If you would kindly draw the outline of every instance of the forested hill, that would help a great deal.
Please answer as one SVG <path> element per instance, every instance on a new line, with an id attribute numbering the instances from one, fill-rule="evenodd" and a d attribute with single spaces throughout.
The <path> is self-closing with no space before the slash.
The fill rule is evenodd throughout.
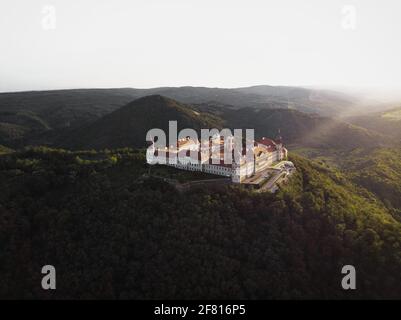
<path id="1" fill-rule="evenodd" d="M 370 130 L 382 133 L 397 138 L 401 143 L 401 107 L 400 107 L 380 112 L 374 113 L 368 113 L 368 114 L 351 117 L 346 120 L 357 125 L 362 126 Z"/>
<path id="2" fill-rule="evenodd" d="M 399 284 L 401 280 L 401 227 L 379 200 L 363 189 L 352 184 L 339 172 L 325 168 L 301 157 L 292 157 L 297 169 L 289 184 L 274 195 L 267 193 L 253 193 L 238 186 L 230 186 L 223 189 L 202 188 L 183 193 L 157 179 L 138 179 L 143 173 L 148 172 L 143 153 L 129 149 L 101 152 L 74 152 L 41 148 L 36 148 L 0 156 L 0 234 L 2 246 L 0 298 L 129 298 L 139 299 L 194 298 L 346 298 L 396 298 L 401 296 Z M 57 291 L 48 292 L 40 290 L 40 269 L 45 264 L 54 264 L 57 269 Z M 346 264 L 354 265 L 357 271 L 357 291 L 345 291 L 341 289 L 341 267 Z"/>
<path id="3" fill-rule="evenodd" d="M 138 99 L 92 123 L 76 130 L 68 131 L 57 140 L 56 144 L 64 147 L 76 149 L 96 149 L 130 147 L 143 147 L 147 145 L 146 140 L 146 135 L 149 130 L 155 128 L 161 129 L 168 134 L 169 130 L 169 121 L 177 121 L 179 131 L 185 128 L 191 128 L 199 131 L 203 128 L 221 128 L 223 123 L 222 119 L 208 113 L 198 111 L 193 107 L 159 95 L 153 95 Z"/>
<path id="4" fill-rule="evenodd" d="M 340 164 L 343 169 L 354 182 L 372 191 L 385 203 L 388 208 L 392 208 L 396 217 L 401 221 L 401 148 L 382 148 L 365 151 L 358 149 L 344 156 Z"/>

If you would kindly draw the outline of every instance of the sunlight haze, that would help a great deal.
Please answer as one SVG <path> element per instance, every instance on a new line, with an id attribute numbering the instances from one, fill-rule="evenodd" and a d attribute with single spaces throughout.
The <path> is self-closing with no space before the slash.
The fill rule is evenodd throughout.
<path id="1" fill-rule="evenodd" d="M 38 90 L 64 88 L 107 87 L 138 87 L 181 86 L 238 87 L 262 84 L 277 85 L 367 87 L 401 88 L 400 2 L 395 0 L 331 1 L 310 0 L 302 2 L 293 0 L 279 1 L 215 1 L 171 0 L 101 1 L 97 0 L 73 1 L 19 1 L 2 0 L 0 4 L 0 35 L 1 39 L 0 70 L 0 91 Z"/>

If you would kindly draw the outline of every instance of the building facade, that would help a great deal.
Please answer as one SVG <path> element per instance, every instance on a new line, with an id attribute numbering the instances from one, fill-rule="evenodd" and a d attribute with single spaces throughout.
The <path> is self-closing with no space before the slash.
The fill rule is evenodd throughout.
<path id="1" fill-rule="evenodd" d="M 240 183 L 249 177 L 272 166 L 276 162 L 281 161 L 287 158 L 287 149 L 284 147 L 280 138 L 275 141 L 264 137 L 251 143 L 252 147 L 251 150 L 243 148 L 242 154 L 235 157 L 232 152 L 230 160 L 225 158 L 227 154 L 227 150 L 232 150 L 233 144 L 233 137 L 226 138 L 226 142 L 223 138 L 217 137 L 205 142 L 194 141 L 188 138 L 179 140 L 176 148 L 173 147 L 161 149 L 151 149 L 152 156 L 157 158 L 157 163 L 174 167 L 178 169 L 203 172 L 228 177 L 230 177 L 234 183 Z M 147 157 L 149 163 L 149 158 Z"/>

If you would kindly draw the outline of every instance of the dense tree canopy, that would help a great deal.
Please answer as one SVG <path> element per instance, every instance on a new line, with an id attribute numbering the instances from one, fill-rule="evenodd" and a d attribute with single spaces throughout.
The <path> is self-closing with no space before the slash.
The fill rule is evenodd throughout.
<path id="1" fill-rule="evenodd" d="M 369 192 L 352 184 L 340 173 L 299 157 L 292 157 L 298 171 L 277 194 L 256 193 L 239 186 L 193 189 L 184 193 L 156 178 L 143 179 L 141 175 L 148 172 L 142 152 L 128 149 L 97 152 L 93 151 L 75 152 L 42 148 L 35 148 L 0 156 L 0 273 L 0 297 L 5 298 L 188 298 L 396 298 L 401 296 L 401 223 L 396 221 L 385 206 Z M 57 290 L 49 293 L 40 288 L 41 267 L 46 264 L 55 265 L 57 272 Z M 357 272 L 357 291 L 344 291 L 341 287 L 341 267 L 346 264 L 354 265 Z"/>

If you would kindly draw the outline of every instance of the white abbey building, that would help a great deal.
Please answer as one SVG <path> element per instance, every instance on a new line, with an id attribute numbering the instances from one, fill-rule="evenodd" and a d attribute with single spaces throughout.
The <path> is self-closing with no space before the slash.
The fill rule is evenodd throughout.
<path id="1" fill-rule="evenodd" d="M 225 161 L 224 156 L 224 148 L 228 146 L 232 151 L 233 141 L 233 137 L 228 138 L 228 143 L 224 144 L 224 139 L 219 137 L 217 143 L 214 137 L 213 139 L 205 142 L 194 141 L 189 138 L 178 140 L 177 148 L 172 147 L 161 149 L 150 148 L 147 160 L 150 165 L 155 163 L 149 160 L 157 159 L 157 163 L 172 166 L 179 169 L 203 172 L 223 176 L 230 177 L 234 183 L 240 183 L 248 177 L 269 167 L 274 163 L 283 160 L 287 158 L 287 149 L 283 147 L 280 136 L 276 142 L 270 139 L 264 137 L 258 140 L 253 141 L 253 152 L 247 155 L 244 147 L 240 159 L 239 163 L 235 162 L 234 156 L 232 161 Z M 199 147 L 202 142 L 202 148 Z"/>

